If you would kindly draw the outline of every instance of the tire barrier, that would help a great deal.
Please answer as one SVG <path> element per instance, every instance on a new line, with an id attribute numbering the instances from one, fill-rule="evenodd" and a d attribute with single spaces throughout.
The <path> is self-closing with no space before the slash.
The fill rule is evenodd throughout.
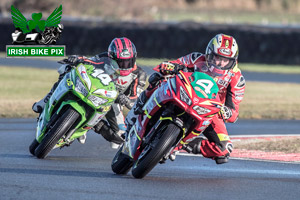
<path id="1" fill-rule="evenodd" d="M 300 65 L 300 27 L 269 26 L 251 25 L 204 24 L 191 22 L 171 23 L 145 23 L 123 22 L 100 22 L 79 20 L 75 22 L 73 21 L 62 22 L 64 29 L 60 39 L 56 45 L 66 45 L 68 55 L 74 54 L 85 55 L 93 55 L 107 50 L 108 45 L 114 37 L 127 37 L 133 41 L 137 48 L 139 57 L 152 58 L 176 58 L 185 55 L 194 51 L 198 51 L 204 53 L 206 46 L 211 38 L 219 33 L 228 34 L 234 36 L 237 41 L 240 50 L 239 61 L 250 63 L 283 64 L 296 65 Z M 3 46 L 8 45 L 12 41 L 11 34 L 14 30 L 13 23 L 0 23 L 1 30 L 7 30 L 0 32 L 1 38 L 0 44 Z"/>

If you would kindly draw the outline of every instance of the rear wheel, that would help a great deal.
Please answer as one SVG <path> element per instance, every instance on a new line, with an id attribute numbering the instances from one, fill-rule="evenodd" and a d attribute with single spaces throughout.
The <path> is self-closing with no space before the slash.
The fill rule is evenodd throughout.
<path id="1" fill-rule="evenodd" d="M 126 155 L 122 153 L 122 146 L 118 151 L 112 161 L 111 168 L 112 166 L 112 171 L 117 174 L 127 174 L 131 167 L 132 167 L 133 163 L 133 161 Z"/>
<path id="2" fill-rule="evenodd" d="M 168 127 L 160 134 L 156 136 L 159 138 L 155 138 L 149 145 L 145 147 L 144 151 L 146 151 L 147 152 L 142 152 L 140 156 L 136 161 L 133 166 L 132 171 L 132 175 L 136 178 L 142 178 L 148 174 L 156 165 L 163 157 L 165 154 L 169 152 L 172 146 L 175 142 L 181 131 L 179 127 L 178 127 L 174 124 L 169 124 Z"/>
<path id="3" fill-rule="evenodd" d="M 35 150 L 34 155 L 38 158 L 42 159 L 45 158 L 54 147 L 61 138 L 72 126 L 77 120 L 79 117 L 79 113 L 78 113 L 71 107 L 65 111 L 54 124 L 51 129 L 47 132 L 44 138 Z"/>

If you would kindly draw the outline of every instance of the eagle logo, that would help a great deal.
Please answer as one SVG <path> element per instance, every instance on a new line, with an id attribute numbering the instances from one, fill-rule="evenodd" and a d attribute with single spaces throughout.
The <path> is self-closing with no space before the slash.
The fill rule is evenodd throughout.
<path id="1" fill-rule="evenodd" d="M 11 12 L 13 23 L 16 29 L 13 34 L 12 32 L 13 44 L 40 44 L 44 45 L 55 44 L 59 38 L 63 30 L 63 26 L 60 22 L 62 17 L 62 5 L 56 8 L 46 20 L 42 20 L 42 13 L 34 13 L 31 15 L 32 19 L 28 21 L 21 12 L 16 8 L 12 4 L 11 8 Z"/>

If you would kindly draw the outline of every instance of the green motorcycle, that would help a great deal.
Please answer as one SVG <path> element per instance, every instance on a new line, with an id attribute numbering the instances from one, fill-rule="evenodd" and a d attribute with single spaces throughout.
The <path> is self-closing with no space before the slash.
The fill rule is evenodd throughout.
<path id="1" fill-rule="evenodd" d="M 52 149 L 68 146 L 76 139 L 82 136 L 102 119 L 111 107 L 118 95 L 114 82 L 118 77 L 119 73 L 119 68 L 117 63 L 109 58 L 105 57 L 96 62 L 87 62 L 81 63 L 71 69 L 59 83 L 48 102 L 46 104 L 43 111 L 39 116 L 37 124 L 36 137 L 29 147 L 30 153 L 38 158 L 44 159 L 49 154 Z"/>

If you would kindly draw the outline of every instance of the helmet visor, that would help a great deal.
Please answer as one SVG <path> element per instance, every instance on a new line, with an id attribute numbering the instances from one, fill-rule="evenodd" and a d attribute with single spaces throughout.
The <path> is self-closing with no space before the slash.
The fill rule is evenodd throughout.
<path id="1" fill-rule="evenodd" d="M 215 77 L 217 77 L 225 75 L 227 72 L 227 70 L 224 70 L 214 64 L 207 61 L 203 61 L 201 62 L 197 62 L 194 66 L 194 71 L 204 72 L 205 73 L 209 75 L 214 78 Z"/>
<path id="2" fill-rule="evenodd" d="M 133 68 L 135 64 L 136 59 L 137 58 L 133 57 L 129 59 L 118 59 L 116 60 L 121 70 L 124 70 Z"/>
<path id="3" fill-rule="evenodd" d="M 212 54 L 208 55 L 208 62 L 212 64 L 218 68 L 218 69 L 223 70 L 229 70 L 233 68 L 236 62 L 237 61 L 233 58 L 230 58 L 215 54 L 216 53 L 210 53 Z"/>

